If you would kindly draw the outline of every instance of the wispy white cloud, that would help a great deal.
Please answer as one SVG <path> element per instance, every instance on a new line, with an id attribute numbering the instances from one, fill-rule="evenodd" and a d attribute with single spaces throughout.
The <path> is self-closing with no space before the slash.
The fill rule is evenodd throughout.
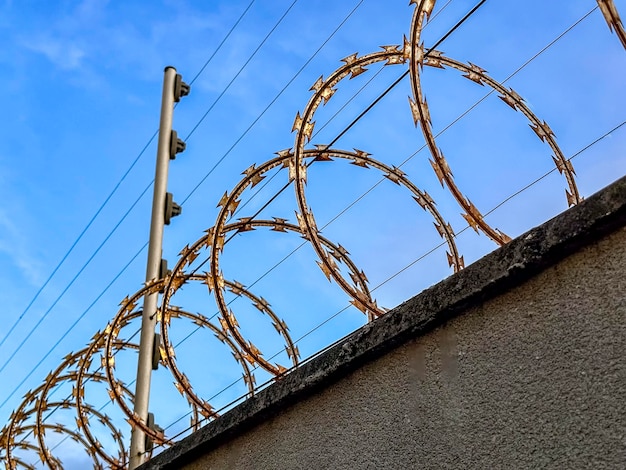
<path id="1" fill-rule="evenodd" d="M 93 85 L 96 73 L 101 73 L 103 69 L 125 72 L 132 70 L 133 75 L 144 78 L 156 76 L 154 72 L 173 60 L 165 51 L 176 50 L 176 64 L 184 63 L 199 54 L 204 57 L 205 53 L 202 47 L 193 47 L 194 44 L 213 44 L 217 35 L 226 27 L 218 14 L 199 11 L 174 5 L 170 6 L 170 15 L 155 14 L 154 8 L 146 7 L 140 11 L 136 5 L 109 5 L 109 0 L 86 0 L 66 11 L 56 6 L 48 22 L 41 24 L 22 24 L 19 33 L 20 41 L 16 46 L 44 57 L 60 70 L 76 72 L 88 78 L 77 81 L 86 85 Z M 137 22 L 134 18 L 141 12 L 145 17 L 143 22 Z"/>
<path id="2" fill-rule="evenodd" d="M 22 278 L 33 285 L 39 285 L 42 280 L 42 264 L 32 254 L 26 237 L 13 221 L 12 217 L 4 210 L 0 208 L 0 254 L 5 255 L 13 265 L 16 270 L 20 273 Z"/>
<path id="3" fill-rule="evenodd" d="M 95 20 L 101 18 L 105 11 L 106 6 L 109 4 L 109 0 L 84 0 L 76 9 L 74 17 L 82 22 L 89 20 Z"/>
<path id="4" fill-rule="evenodd" d="M 83 64 L 83 60 L 86 56 L 86 52 L 76 44 L 68 40 L 46 35 L 25 40 L 23 46 L 32 51 L 43 55 L 56 66 L 64 70 L 71 70 L 80 68 Z"/>

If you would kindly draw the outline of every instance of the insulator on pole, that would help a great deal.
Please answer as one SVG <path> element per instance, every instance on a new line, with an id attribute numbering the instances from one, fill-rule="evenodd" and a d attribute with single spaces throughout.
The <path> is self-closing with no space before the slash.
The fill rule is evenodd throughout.
<path id="1" fill-rule="evenodd" d="M 183 152 L 186 148 L 186 143 L 178 137 L 178 133 L 173 129 L 171 133 L 170 146 L 170 160 L 176 159 L 176 154 Z"/>
<path id="2" fill-rule="evenodd" d="M 174 101 L 179 102 L 182 97 L 187 96 L 190 92 L 190 85 L 182 81 L 182 77 L 180 74 L 176 74 L 174 82 Z"/>

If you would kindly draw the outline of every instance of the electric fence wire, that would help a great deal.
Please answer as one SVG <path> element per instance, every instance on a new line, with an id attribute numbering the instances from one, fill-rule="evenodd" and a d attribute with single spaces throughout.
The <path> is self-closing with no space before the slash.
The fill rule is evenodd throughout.
<path id="1" fill-rule="evenodd" d="M 256 0 L 251 0 L 245 9 L 240 15 L 236 21 L 210 56 L 189 83 L 190 86 L 194 84 L 210 63 L 217 54 L 222 48 L 228 39 L 249 11 Z"/>
<path id="2" fill-rule="evenodd" d="M 511 200 L 523 193 L 556 171 L 558 168 L 552 168 L 505 198 L 485 213 L 485 218 L 491 214 Z M 434 246 L 393 274 L 372 288 L 370 292 L 374 292 L 407 270 L 433 253 L 445 246 L 446 242 L 442 242 Z M 626 121 L 623 121 L 588 144 L 569 157 L 568 161 L 572 160 L 585 152 L 625 125 Z M 293 342 L 297 344 L 350 308 L 353 304 L 348 304 L 306 332 Z M 313 358 L 318 356 L 340 343 L 353 333 L 348 334 L 304 359 L 298 366 L 293 366 L 287 370 L 287 374 Z M 238 378 L 208 399 L 209 402 L 244 379 Z M 248 395 L 241 396 L 219 409 L 218 413 L 228 409 L 234 404 L 244 400 Z M 187 413 L 166 426 L 164 430 L 167 430 L 191 414 Z M 255 388 L 255 393 L 276 380 L 272 378 Z M 193 427 L 188 427 L 171 438 L 174 440 L 193 429 Z M 472 227 L 467 225 L 454 234 L 455 239 Z M 272 360 L 282 353 L 282 349 L 267 359 Z M 251 372 L 258 370 L 260 366 L 256 365 L 252 367 Z M 339 214 L 333 220 L 337 219 Z"/>
<path id="3" fill-rule="evenodd" d="M 61 293 L 55 300 L 52 306 L 47 310 L 34 327 L 30 330 L 25 339 L 21 341 L 17 348 L 0 368 L 0 374 L 43 321 L 49 314 L 62 297 L 78 278 L 91 261 L 119 227 L 122 223 L 151 187 L 154 181 L 153 179 L 144 189 L 121 219 L 118 222 L 108 235 Z M 220 160 L 218 164 L 227 156 L 284 92 L 287 88 L 297 77 L 355 12 L 360 7 L 364 0 L 360 0 L 356 5 L 308 60 L 304 64 L 248 128 L 237 140 L 230 149 Z M 260 45 L 255 50 L 253 54 L 246 62 L 242 68 L 237 72 L 236 76 L 240 75 L 243 70 L 260 48 L 263 43 L 266 42 L 270 35 L 275 30 L 298 0 L 295 0 L 288 9 L 265 37 Z M 157 131 L 127 171 L 100 209 L 100 211 L 117 190 L 126 176 L 145 151 L 151 142 L 158 133 Z M 124 271 L 130 266 L 129 262 L 115 277 L 113 281 L 100 293 L 96 299 L 81 315 L 78 320 L 82 319 L 86 314 L 110 287 L 115 280 L 119 278 Z M 188 135 L 185 141 L 189 138 L 198 127 L 200 123 L 204 120 L 217 101 L 215 101 Z M 252 4 L 252 2 L 233 26 L 227 35 L 227 38 L 239 23 Z M 27 308 L 21 315 L 11 329 L 10 334 L 36 299 L 33 299 Z M 93 222 L 99 213 L 98 212 L 92 219 L 88 225 L 72 247 L 71 251 Z M 69 251 L 62 261 L 57 267 L 44 286 L 41 287 L 40 292 L 44 288 L 70 252 Z M 142 251 L 147 247 L 147 241 L 132 258 L 132 261 L 137 258 Z M 0 409 L 10 399 L 17 390 L 14 390 L 0 405 Z M 198 188 L 201 183 L 199 183 L 189 195 L 184 199 L 183 203 L 187 201 Z M 203 183 L 216 168 L 217 163 L 202 180 Z M 71 328 L 62 335 L 64 339 L 78 322 L 78 321 L 73 324 Z M 217 50 L 203 66 L 201 71 L 205 69 L 209 61 L 216 55 Z M 55 345 L 45 356 L 46 359 L 52 351 L 59 343 L 58 341 Z M 43 358 L 36 367 L 31 369 L 30 376 L 43 361 Z M 201 72 L 200 72 L 193 78 L 192 83 L 198 78 Z M 226 38 L 217 46 L 222 47 Z M 229 88 L 234 81 L 234 79 L 228 85 Z M 218 99 L 224 94 L 226 90 L 224 90 Z M 26 379 L 19 384 L 22 385 Z M 40 293 L 38 291 L 36 298 Z"/>
<path id="4" fill-rule="evenodd" d="M 105 238 L 78 272 L 74 276 L 70 282 L 57 297 L 53 303 L 39 319 L 36 323 L 22 340 L 18 346 L 0 368 L 0 374 L 25 344 L 31 336 L 37 329 L 60 300 L 82 273 L 87 266 L 93 259 L 99 251 L 106 243 L 121 224 L 134 208 L 139 201 L 138 198 L 131 206 L 109 234 Z M 61 341 L 67 336 L 78 323 L 103 295 L 105 291 L 103 291 L 75 321 L 57 341 L 53 347 L 41 358 L 39 363 L 35 367 L 41 364 Z M 112 284 L 132 262 L 137 256 L 136 254 L 120 273 L 118 273 L 107 287 L 107 291 Z M 149 187 L 141 194 L 144 195 Z M 5 402 L 0 405 L 1 409 Z M 147 242 L 142 249 L 147 246 Z"/>
<path id="5" fill-rule="evenodd" d="M 518 70 L 519 72 L 519 69 Z M 509 78 L 510 78 L 510 77 L 509 76 Z M 503 201 L 503 203 L 504 203 L 504 202 Z M 333 218 L 333 220 L 334 220 L 334 219 Z"/>
<path id="6" fill-rule="evenodd" d="M 266 42 L 287 16 L 291 10 L 299 0 L 294 0 L 275 24 L 262 40 L 236 74 L 232 77 L 230 81 L 210 106 L 183 140 L 186 142 L 195 132 L 203 121 L 214 108 L 221 99 L 247 66 L 253 59 Z"/>

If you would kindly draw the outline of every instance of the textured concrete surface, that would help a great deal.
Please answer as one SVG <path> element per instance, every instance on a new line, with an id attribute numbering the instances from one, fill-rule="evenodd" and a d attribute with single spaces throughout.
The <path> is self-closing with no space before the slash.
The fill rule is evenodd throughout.
<path id="1" fill-rule="evenodd" d="M 622 179 L 577 207 L 532 230 L 462 271 L 410 300 L 304 366 L 146 464 L 145 468 L 286 468 L 626 468 L 626 274 L 626 179 Z"/>

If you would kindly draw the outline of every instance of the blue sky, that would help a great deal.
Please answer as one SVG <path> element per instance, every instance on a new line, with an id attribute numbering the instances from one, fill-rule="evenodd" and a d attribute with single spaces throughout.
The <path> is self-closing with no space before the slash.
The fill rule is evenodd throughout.
<path id="1" fill-rule="evenodd" d="M 151 191 L 145 191 L 152 179 L 163 67 L 174 65 L 193 89 L 175 110 L 174 127 L 187 141 L 187 150 L 171 163 L 169 189 L 183 205 L 183 214 L 165 229 L 164 256 L 172 266 L 183 246 L 196 240 L 216 221 L 218 200 L 237 184 L 246 168 L 273 158 L 274 152 L 293 147 L 292 121 L 311 96 L 310 88 L 320 75 L 328 76 L 352 53 L 366 54 L 386 44 L 401 44 L 410 27 L 412 8 L 403 1 L 255 1 L 216 55 L 215 50 L 251 3 L 247 1 L 77 1 L 29 2 L 0 0 L 0 92 L 4 117 L 0 132 L 0 301 L 3 307 L 0 331 L 0 423 L 4 424 L 26 390 L 36 387 L 68 352 L 78 350 L 116 314 L 120 300 L 139 289 L 144 279 Z M 439 47 L 450 58 L 479 65 L 501 82 L 582 17 L 578 25 L 507 81 L 551 128 L 567 158 L 624 122 L 626 52 L 601 15 L 593 0 L 559 2 L 491 0 Z M 430 217 L 415 204 L 407 190 L 385 180 L 322 232 L 327 238 L 345 247 L 368 278 L 380 305 L 391 308 L 450 274 L 443 247 L 426 255 L 441 242 Z M 538 140 L 523 117 L 492 95 L 438 138 L 459 186 L 484 213 L 553 168 L 550 147 Z M 296 339 L 347 306 L 350 299 L 316 267 L 314 250 L 305 245 L 264 278 L 263 274 L 302 243 L 298 236 L 260 230 L 236 236 L 223 252 L 224 277 L 251 285 L 289 325 Z M 345 150 L 362 149 L 388 165 L 399 165 L 419 150 L 402 168 L 419 188 L 427 191 L 457 233 L 466 227 L 458 207 L 430 169 L 422 134 L 413 124 L 407 97 L 412 92 L 406 78 L 334 146 Z M 321 228 L 378 182 L 382 174 L 337 162 L 312 165 L 306 193 Z M 329 143 L 405 69 L 403 65 L 378 67 L 342 85 L 329 104 L 318 112 L 314 143 Z M 488 221 L 513 237 L 567 209 L 564 177 L 554 172 L 489 215 Z M 464 79 L 458 71 L 426 68 L 422 78 L 435 132 L 441 131 L 490 90 Z M 242 374 L 236 363 L 202 331 L 181 345 L 177 358 L 201 393 L 208 397 Z M 580 194 L 586 197 L 626 173 L 626 125 L 573 159 Z M 301 342 L 300 350 L 304 358 L 364 323 L 362 313 L 348 309 Z M 243 331 L 269 356 L 281 349 L 280 339 L 247 302 L 236 301 Z M 477 1 L 439 1 L 435 10 L 444 9 L 424 31 L 425 46 L 435 44 Z M 484 236 L 467 229 L 457 237 L 466 265 L 497 247 Z M 210 316 L 215 312 L 214 300 L 196 285 L 177 298 L 183 308 Z M 291 186 L 260 214 L 295 220 L 296 201 Z M 288 181 L 283 170 L 237 216 L 250 216 Z M 179 407 L 166 407 L 155 397 L 153 404 L 163 426 L 189 410 L 181 398 Z M 167 373 L 159 370 L 156 387 L 163 387 L 162 401 L 176 396 Z M 182 321 L 171 334 L 178 342 L 194 329 Z M 133 354 L 127 354 L 123 380 L 133 380 Z M 241 387 L 215 400 L 218 407 L 246 391 Z M 31 301 L 73 245 L 71 252 L 29 308 Z M 107 199 L 105 205 L 76 244 L 77 239 Z M 624 15 L 626 2 L 618 0 L 615 4 Z M 409 269 L 386 281 L 417 259 Z M 268 379 L 260 372 L 257 383 Z"/>

